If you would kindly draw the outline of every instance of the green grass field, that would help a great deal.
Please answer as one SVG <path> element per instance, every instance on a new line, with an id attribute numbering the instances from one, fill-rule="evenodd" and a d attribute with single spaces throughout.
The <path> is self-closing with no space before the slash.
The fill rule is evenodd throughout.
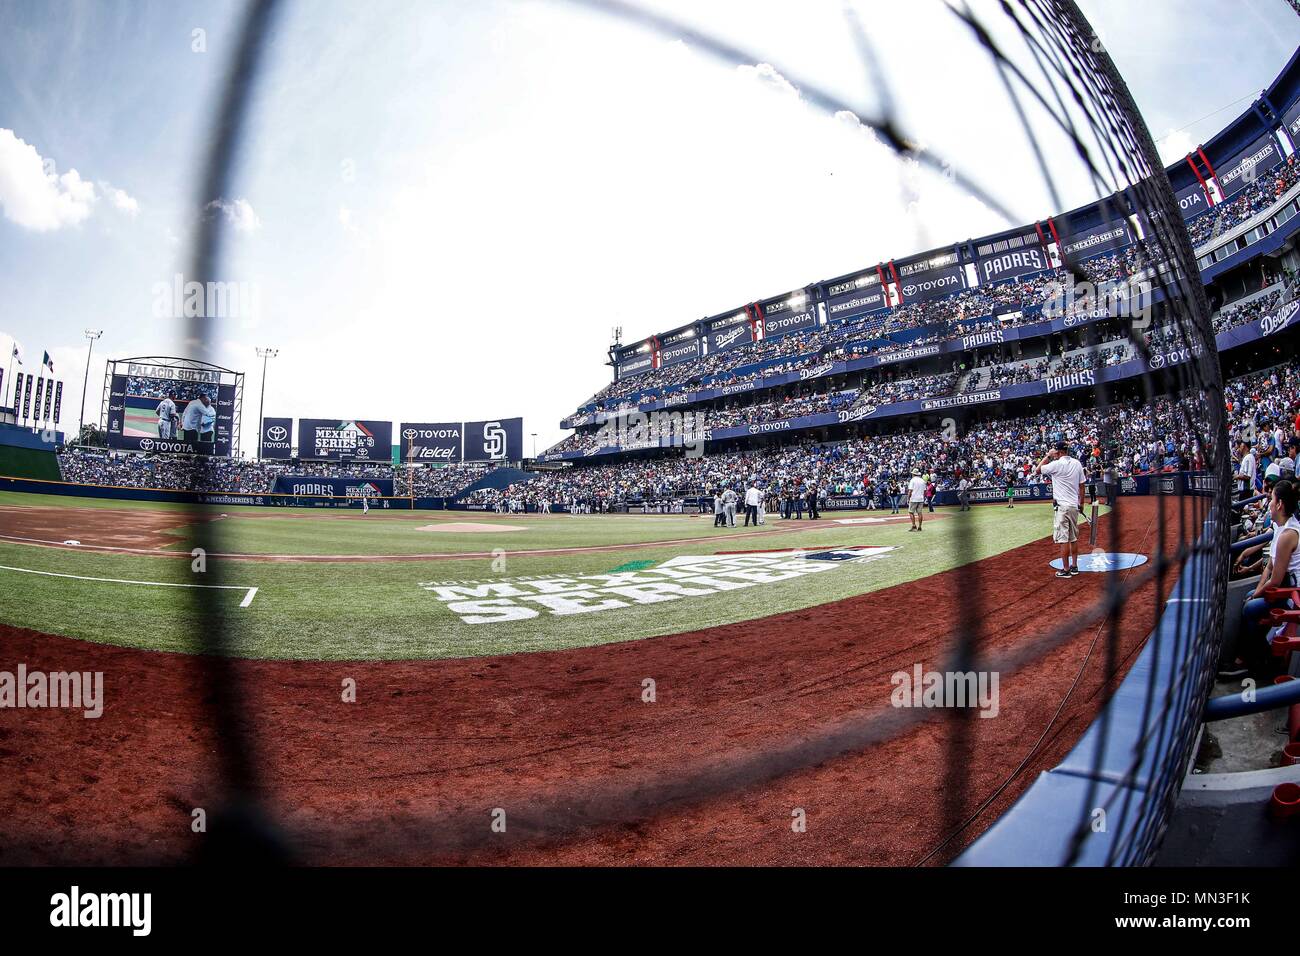
<path id="1" fill-rule="evenodd" d="M 194 573 L 186 559 L 67 550 L 0 541 L 0 566 L 15 570 L 0 570 L 0 622 L 96 642 L 183 652 L 202 651 L 206 622 L 194 607 L 195 590 L 160 584 L 217 584 L 258 589 L 247 607 L 239 607 L 247 590 L 212 591 L 229 625 L 231 654 L 249 657 L 337 660 L 462 657 L 588 646 L 673 633 L 805 608 L 936 574 L 957 565 L 953 538 L 961 523 L 970 522 L 976 560 L 1043 538 L 1049 531 L 1049 511 L 1040 505 L 1015 508 L 983 507 L 963 516 L 952 510 L 914 535 L 906 525 L 837 524 L 819 528 L 770 516 L 760 535 L 743 529 L 714 531 L 711 516 L 500 516 L 458 512 L 358 512 L 220 507 L 217 546 L 222 553 L 278 555 L 402 555 L 455 552 L 466 558 L 321 562 L 244 560 L 209 556 L 205 573 Z M 0 493 L 0 505 L 145 511 L 184 522 L 186 507 Z M 895 548 L 864 559 L 812 562 L 804 556 L 744 558 L 764 566 L 737 572 L 734 560 L 711 557 L 723 550 L 824 550 L 856 546 Z M 524 528 L 460 533 L 420 530 L 449 520 Z M 711 592 L 702 581 L 721 559 L 730 589 Z M 540 592 L 587 593 L 581 610 L 566 597 L 518 598 Z M 534 555 L 528 551 L 595 547 L 613 550 Z M 178 528 L 166 550 L 188 550 L 184 529 Z M 836 513 L 823 518 L 874 517 L 881 513 Z M 624 577 L 574 580 L 572 576 L 612 574 Z M 81 578 L 107 578 L 151 584 L 112 583 Z M 461 588 L 453 600 L 437 588 Z M 679 591 L 657 590 L 667 580 Z M 41 576 L 28 570 L 79 577 Z M 611 589 L 631 587 L 631 596 Z"/>

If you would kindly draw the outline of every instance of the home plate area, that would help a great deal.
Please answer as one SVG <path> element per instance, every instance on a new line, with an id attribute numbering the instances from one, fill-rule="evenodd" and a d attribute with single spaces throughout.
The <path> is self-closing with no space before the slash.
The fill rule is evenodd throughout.
<path id="1" fill-rule="evenodd" d="M 1148 560 L 1145 555 L 1133 553 L 1112 553 L 1099 551 L 1085 555 L 1081 554 L 1078 559 L 1079 572 L 1094 572 L 1098 573 L 1127 570 L 1145 564 Z M 1059 557 L 1050 561 L 1050 567 L 1058 571 L 1062 569 L 1062 561 Z"/>

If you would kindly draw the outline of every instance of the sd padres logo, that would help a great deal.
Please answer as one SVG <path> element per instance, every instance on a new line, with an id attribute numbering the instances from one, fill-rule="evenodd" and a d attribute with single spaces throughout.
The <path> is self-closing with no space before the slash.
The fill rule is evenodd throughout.
<path id="1" fill-rule="evenodd" d="M 506 457 L 507 445 L 507 436 L 499 421 L 485 423 L 483 431 L 483 449 L 486 456 L 491 460 L 501 460 Z"/>

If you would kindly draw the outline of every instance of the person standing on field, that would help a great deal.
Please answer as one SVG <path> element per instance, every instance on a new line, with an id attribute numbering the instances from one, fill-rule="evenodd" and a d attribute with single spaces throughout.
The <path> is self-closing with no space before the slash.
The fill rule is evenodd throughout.
<path id="1" fill-rule="evenodd" d="M 755 528 L 758 524 L 758 508 L 761 502 L 761 495 L 755 482 L 751 480 L 750 484 L 745 494 L 745 515 L 744 526 L 749 527 L 752 521 Z"/>
<path id="2" fill-rule="evenodd" d="M 724 492 L 722 497 L 726 526 L 730 528 L 735 528 L 735 516 L 738 497 L 734 489 L 728 487 Z"/>
<path id="3" fill-rule="evenodd" d="M 915 468 L 912 471 L 912 478 L 908 484 L 909 500 L 909 515 L 911 523 L 910 531 L 921 531 L 923 522 L 923 508 L 927 483 L 921 474 L 919 469 Z"/>
<path id="4" fill-rule="evenodd" d="M 1041 459 L 1038 465 L 1038 472 L 1051 482 L 1053 505 L 1053 540 L 1061 546 L 1062 569 L 1055 574 L 1056 578 L 1067 578 L 1079 574 L 1078 561 L 1078 524 L 1086 477 L 1082 464 L 1070 455 L 1068 445 L 1061 441 Z"/>

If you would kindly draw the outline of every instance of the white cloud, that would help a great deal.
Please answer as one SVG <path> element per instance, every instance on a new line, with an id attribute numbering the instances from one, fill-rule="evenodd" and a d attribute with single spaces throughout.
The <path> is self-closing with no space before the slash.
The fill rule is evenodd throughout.
<path id="1" fill-rule="evenodd" d="M 1189 134 L 1183 130 L 1170 130 L 1156 143 L 1161 160 L 1167 165 L 1183 160 L 1194 148 L 1195 144 Z"/>
<path id="2" fill-rule="evenodd" d="M 114 208 L 133 218 L 139 213 L 139 202 L 123 190 L 101 181 L 100 185 Z"/>
<path id="3" fill-rule="evenodd" d="M 33 146 L 18 138 L 11 129 L 0 128 L 0 202 L 6 218 L 24 228 L 45 232 L 80 223 L 90 216 L 97 199 L 93 183 L 82 179 L 74 168 L 60 175 L 56 172 L 53 161 L 43 158 Z"/>
<path id="4" fill-rule="evenodd" d="M 208 203 L 206 209 L 218 211 L 224 214 L 236 232 L 251 233 L 261 228 L 262 222 L 251 205 L 247 200 L 241 198 L 233 200 L 218 199 Z"/>
<path id="5" fill-rule="evenodd" d="M 344 231 L 349 235 L 360 240 L 364 241 L 368 238 L 360 227 L 352 210 L 346 206 L 340 206 L 338 213 L 338 220 Z"/>
<path id="6" fill-rule="evenodd" d="M 798 90 L 774 67 L 768 63 L 760 63 L 754 66 L 742 65 L 737 67 L 737 71 L 743 76 L 752 77 L 761 82 L 782 93 L 796 97 L 800 96 Z"/>

